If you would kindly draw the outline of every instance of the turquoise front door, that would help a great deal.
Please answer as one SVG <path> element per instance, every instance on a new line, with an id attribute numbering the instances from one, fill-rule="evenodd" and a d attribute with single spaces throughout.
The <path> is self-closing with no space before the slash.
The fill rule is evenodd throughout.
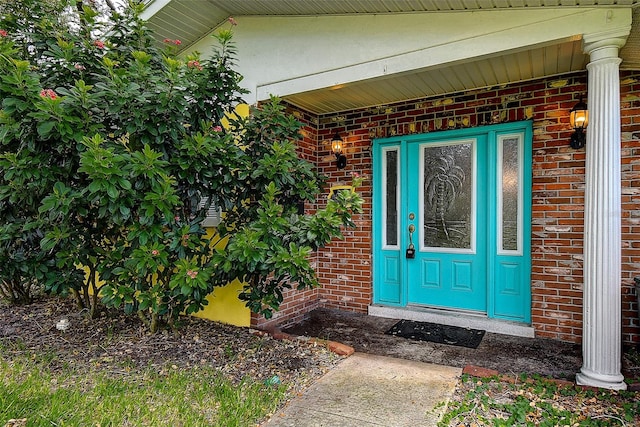
<path id="1" fill-rule="evenodd" d="M 403 194 L 407 201 L 408 213 L 405 222 L 407 231 L 414 230 L 410 235 L 410 242 L 416 250 L 415 257 L 407 259 L 408 303 L 412 304 L 486 312 L 487 304 L 487 258 L 486 248 L 487 232 L 487 199 L 482 192 L 486 187 L 487 155 L 486 135 L 477 135 L 467 138 L 452 138 L 425 142 L 417 140 L 407 144 L 407 163 L 408 183 Z"/>
<path id="2" fill-rule="evenodd" d="M 531 125 L 530 121 L 468 129 L 374 140 L 374 304 L 425 307 L 468 312 L 526 323 L 530 322 Z"/>

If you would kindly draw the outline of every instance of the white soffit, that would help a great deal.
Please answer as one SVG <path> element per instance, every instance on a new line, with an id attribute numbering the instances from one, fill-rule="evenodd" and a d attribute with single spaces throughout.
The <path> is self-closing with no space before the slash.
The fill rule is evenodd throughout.
<path id="1" fill-rule="evenodd" d="M 369 15 L 346 19 L 325 17 L 280 19 L 263 18 L 262 26 L 255 18 L 243 20 L 241 24 L 262 29 L 260 39 L 239 33 L 239 49 L 247 55 L 241 67 L 250 89 L 256 88 L 253 101 L 267 99 L 270 94 L 275 94 L 306 110 L 322 114 L 470 90 L 585 70 L 588 58 L 582 51 L 582 35 L 628 34 L 631 22 L 630 10 L 620 10 L 610 15 L 604 9 L 539 9 L 535 11 L 493 11 L 413 14 L 409 17 L 389 16 L 383 19 Z M 259 33 L 246 29 L 249 34 Z M 290 40 L 286 45 L 280 40 Z"/>
<path id="2" fill-rule="evenodd" d="M 499 56 L 424 70 L 340 85 L 329 88 L 288 95 L 283 97 L 290 103 L 306 110 L 321 114 L 350 110 L 415 99 L 447 94 L 529 80 L 572 72 L 584 70 L 588 59 L 582 52 L 581 41 L 577 40 L 550 46 L 517 52 L 506 53 Z"/>
<path id="3" fill-rule="evenodd" d="M 329 83 L 320 76 L 304 76 L 272 82 L 248 82 L 255 97 L 250 103 L 271 93 L 281 95 L 289 102 L 313 113 L 324 114 L 468 90 L 584 70 L 589 57 L 582 53 L 580 38 L 562 37 L 554 42 L 503 50 L 494 55 L 482 53 L 477 57 L 422 68 L 418 66 L 406 70 L 398 69 L 386 75 L 366 75 L 361 79 L 346 79 L 338 84 Z M 193 50 L 195 44 L 202 45 L 205 38 L 216 27 L 226 23 L 228 16 L 241 17 L 290 16 L 351 16 L 373 14 L 390 14 L 424 12 L 441 12 L 501 10 L 541 10 L 560 7 L 562 12 L 575 11 L 588 7 L 618 10 L 640 5 L 640 0 L 585 0 L 581 2 L 560 0 L 551 1 L 505 0 L 409 0 L 405 1 L 383 0 L 353 0 L 347 1 L 317 0 L 155 0 L 149 2 L 144 17 L 149 19 L 149 27 L 155 31 L 159 40 L 166 38 L 182 40 L 185 51 Z M 639 8 L 633 10 L 633 23 L 627 45 L 621 51 L 623 69 L 640 69 Z M 348 69 L 337 72 L 348 73 Z M 352 69 L 356 73 L 362 70 Z"/>

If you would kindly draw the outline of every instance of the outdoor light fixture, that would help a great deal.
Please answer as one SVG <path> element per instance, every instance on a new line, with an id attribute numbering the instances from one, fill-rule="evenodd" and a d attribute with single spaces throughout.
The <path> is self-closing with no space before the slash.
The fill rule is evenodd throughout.
<path id="1" fill-rule="evenodd" d="M 347 163 L 346 156 L 341 153 L 343 153 L 343 144 L 344 142 L 340 136 L 338 132 L 336 132 L 331 141 L 332 151 L 336 157 L 336 164 L 338 169 L 344 169 Z"/>
<path id="2" fill-rule="evenodd" d="M 574 133 L 571 135 L 570 146 L 575 149 L 579 149 L 585 146 L 586 136 L 584 132 L 588 125 L 588 111 L 586 103 L 583 102 L 581 95 L 579 102 L 574 106 L 570 112 L 570 124 L 574 129 Z"/>

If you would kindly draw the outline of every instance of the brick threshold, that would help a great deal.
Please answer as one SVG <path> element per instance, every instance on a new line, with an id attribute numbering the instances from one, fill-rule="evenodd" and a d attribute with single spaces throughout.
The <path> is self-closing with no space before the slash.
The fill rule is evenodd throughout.
<path id="1" fill-rule="evenodd" d="M 278 328 L 273 328 L 255 331 L 253 335 L 263 336 L 268 335 L 277 340 L 299 341 L 308 343 L 309 345 L 322 346 L 326 348 L 330 351 L 338 355 L 347 357 L 352 355 L 356 350 L 352 347 L 335 341 L 325 340 L 317 338 L 312 338 L 294 335 L 283 332 Z"/>

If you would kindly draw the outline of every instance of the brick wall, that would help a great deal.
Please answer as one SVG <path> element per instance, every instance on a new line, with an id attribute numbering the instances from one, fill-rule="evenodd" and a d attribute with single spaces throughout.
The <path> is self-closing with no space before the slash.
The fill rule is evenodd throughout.
<path id="1" fill-rule="evenodd" d="M 318 251 L 318 263 L 317 274 L 322 285 L 321 294 L 321 302 L 325 307 L 338 308 L 361 312 L 366 312 L 372 301 L 371 250 L 372 225 L 371 218 L 372 203 L 371 174 L 371 142 L 367 128 L 357 123 L 362 113 L 353 113 L 348 117 L 338 116 L 321 118 L 319 124 L 320 130 L 318 136 L 319 150 L 318 170 L 329 177 L 325 194 L 319 201 L 320 208 L 326 206 L 328 194 L 332 186 L 351 185 L 354 172 L 363 177 L 363 183 L 357 190 L 364 199 L 363 214 L 354 215 L 355 228 L 343 230 L 344 240 L 339 240 Z M 332 153 L 330 141 L 337 129 L 345 142 L 345 154 L 348 160 L 347 166 L 341 170 L 337 170 L 335 157 Z"/>
<path id="2" fill-rule="evenodd" d="M 585 149 L 574 150 L 567 145 L 572 131 L 569 124 L 568 113 L 582 95 L 586 94 L 586 76 L 582 74 L 566 78 L 543 81 L 536 85 L 522 87 L 523 91 L 530 95 L 526 103 L 533 107 L 534 131 L 533 147 L 532 253 L 532 320 L 537 336 L 577 342 L 581 341 L 582 327 L 582 282 L 584 215 L 584 185 Z"/>
<path id="3" fill-rule="evenodd" d="M 294 289 L 283 291 L 283 302 L 280 307 L 279 311 L 275 312 L 271 319 L 266 319 L 262 316 L 252 313 L 251 325 L 261 329 L 269 329 L 275 327 L 283 327 L 303 321 L 309 312 L 320 306 L 319 289 L 312 289 L 301 291 L 295 290 L 295 284 L 291 284 Z M 295 110 L 288 111 L 295 116 L 302 124 L 300 139 L 297 144 L 298 148 L 298 153 L 301 157 L 310 162 L 316 164 L 318 160 L 317 145 L 317 118 L 303 112 Z M 310 213 L 316 211 L 316 204 L 305 203 L 305 212 Z M 311 261 L 313 265 L 317 265 L 317 260 L 315 255 Z"/>
<path id="4" fill-rule="evenodd" d="M 456 94 L 430 99 L 417 100 L 313 118 L 299 112 L 317 138 L 315 162 L 320 172 L 328 176 L 328 185 L 348 185 L 354 172 L 366 175 L 364 186 L 359 189 L 365 200 L 364 213 L 356 218 L 357 229 L 345 230 L 345 240 L 336 242 L 317 253 L 317 274 L 323 286 L 317 294 L 321 306 L 364 312 L 372 300 L 371 249 L 371 141 L 375 138 L 402 134 L 426 132 L 512 121 L 532 119 L 534 127 L 533 152 L 532 275 L 532 322 L 538 336 L 579 343 L 582 335 L 583 238 L 585 149 L 574 150 L 569 147 L 571 129 L 568 121 L 569 111 L 587 91 L 586 72 L 547 79 Z M 622 250 L 623 340 L 626 344 L 640 343 L 640 330 L 632 278 L 640 274 L 640 135 L 640 72 L 626 72 L 621 75 L 623 246 Z M 348 163 L 345 169 L 337 170 L 329 141 L 336 131 L 344 138 Z M 326 195 L 318 201 L 319 207 L 326 203 Z"/>
<path id="5" fill-rule="evenodd" d="M 628 343 L 640 344 L 640 317 L 633 278 L 640 275 L 640 72 L 634 73 L 622 73 L 621 78 L 621 119 L 622 163 L 621 167 L 622 179 L 622 298 L 623 320 L 623 342 Z"/>

